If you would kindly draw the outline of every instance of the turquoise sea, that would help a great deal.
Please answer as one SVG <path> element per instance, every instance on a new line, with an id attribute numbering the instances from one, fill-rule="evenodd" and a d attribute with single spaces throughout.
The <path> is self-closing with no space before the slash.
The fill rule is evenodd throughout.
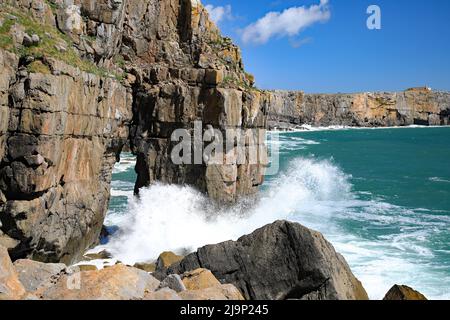
<path id="1" fill-rule="evenodd" d="M 155 185 L 142 191 L 140 199 L 134 198 L 132 193 L 135 177 L 133 155 L 124 154 L 113 175 L 112 196 L 107 224 L 114 233 L 106 246 L 120 261 L 132 263 L 152 260 L 164 250 L 186 251 L 207 244 L 236 238 L 276 219 L 287 219 L 299 222 L 323 233 L 346 259 L 373 299 L 380 299 L 393 284 L 408 284 L 431 298 L 450 299 L 450 128 L 406 128 L 321 130 L 281 133 L 277 142 L 280 152 L 280 170 L 278 174 L 268 177 L 261 191 L 261 199 L 255 207 L 243 214 L 240 205 L 217 212 L 205 197 L 190 187 Z"/>

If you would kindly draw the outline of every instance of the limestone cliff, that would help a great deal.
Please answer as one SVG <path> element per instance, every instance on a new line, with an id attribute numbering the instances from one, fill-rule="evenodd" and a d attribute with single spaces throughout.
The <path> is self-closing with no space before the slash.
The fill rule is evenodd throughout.
<path id="1" fill-rule="evenodd" d="M 266 121 L 259 94 L 252 86 L 252 77 L 244 71 L 239 49 L 228 38 L 223 38 L 198 0 L 72 0 L 3 0 L 0 6 L 0 241 L 7 244 L 13 259 L 28 257 L 44 261 L 75 262 L 85 250 L 97 241 L 108 205 L 112 168 L 125 144 L 129 144 L 138 159 L 136 190 L 155 181 L 193 185 L 220 202 L 232 203 L 241 196 L 255 193 L 263 178 L 264 164 L 239 164 L 235 161 L 227 164 L 174 165 L 169 157 L 174 144 L 169 137 L 176 128 L 194 129 L 194 120 L 222 131 L 228 128 L 265 128 Z M 233 147 L 221 156 L 231 157 Z M 265 143 L 257 140 L 257 148 Z"/>
<path id="2" fill-rule="evenodd" d="M 268 122 L 269 128 L 291 128 L 305 124 L 315 126 L 332 126 L 332 125 L 366 127 L 403 126 L 416 124 L 419 125 L 450 125 L 450 93 L 432 91 L 427 88 L 416 88 L 401 92 L 389 93 L 385 92 L 373 93 L 339 94 L 306 94 L 300 91 L 295 92 L 283 91 L 264 91 L 262 101 L 263 105 L 268 111 Z"/>

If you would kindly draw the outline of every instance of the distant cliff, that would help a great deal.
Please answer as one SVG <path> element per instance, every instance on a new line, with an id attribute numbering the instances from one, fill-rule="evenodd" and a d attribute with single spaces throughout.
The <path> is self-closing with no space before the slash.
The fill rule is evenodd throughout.
<path id="1" fill-rule="evenodd" d="M 268 114 L 268 125 L 270 129 L 278 128 L 283 129 L 294 128 L 302 125 L 323 126 L 337 125 L 341 126 L 374 127 L 418 125 L 450 125 L 450 93 L 433 91 L 427 88 L 417 88 L 399 92 L 390 93 L 386 92 L 345 94 L 306 94 L 300 91 L 263 91 L 261 101 Z"/>

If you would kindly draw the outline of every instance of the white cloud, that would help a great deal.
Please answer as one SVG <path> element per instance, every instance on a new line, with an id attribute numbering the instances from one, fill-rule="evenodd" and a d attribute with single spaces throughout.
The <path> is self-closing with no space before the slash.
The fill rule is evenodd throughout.
<path id="1" fill-rule="evenodd" d="M 331 16 L 331 13 L 328 6 L 328 0 L 320 0 L 320 3 L 316 5 L 296 7 L 292 7 L 287 9 L 282 12 L 270 12 L 256 22 L 251 24 L 244 29 L 242 33 L 242 39 L 244 43 L 263 44 L 267 43 L 272 37 L 292 37 L 296 36 L 307 27 L 319 22 L 325 22 L 329 20 Z"/>
<path id="2" fill-rule="evenodd" d="M 231 5 L 213 7 L 215 6 L 209 4 L 204 7 L 208 10 L 211 20 L 218 24 L 223 21 L 232 18 L 232 9 Z"/>
<path id="3" fill-rule="evenodd" d="M 307 38 L 298 40 L 293 38 L 292 37 L 289 41 L 292 47 L 295 48 L 299 48 L 303 46 L 312 42 L 314 40 L 311 38 Z"/>

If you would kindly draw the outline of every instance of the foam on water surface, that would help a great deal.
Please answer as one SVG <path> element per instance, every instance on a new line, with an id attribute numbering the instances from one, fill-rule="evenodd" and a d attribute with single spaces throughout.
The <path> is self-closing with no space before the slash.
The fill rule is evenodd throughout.
<path id="1" fill-rule="evenodd" d="M 218 209 L 202 194 L 191 187 L 156 184 L 142 190 L 139 199 L 132 194 L 134 177 L 132 165 L 119 174 L 129 171 L 130 175 L 113 183 L 112 196 L 124 201 L 118 210 L 112 210 L 107 218 L 106 225 L 116 226 L 118 230 L 106 245 L 96 248 L 96 250 L 106 249 L 112 253 L 114 258 L 129 264 L 154 260 L 161 252 L 169 250 L 180 252 L 192 251 L 204 245 L 238 238 L 278 219 L 288 219 L 322 232 L 338 251 L 344 255 L 354 272 L 368 291 L 371 298 L 380 300 L 393 284 L 408 284 L 431 298 L 450 298 L 450 281 L 448 233 L 450 222 L 448 211 L 425 208 L 412 208 L 390 203 L 387 196 L 374 193 L 369 190 L 355 190 L 355 181 L 364 182 L 365 178 L 355 177 L 345 172 L 333 158 L 324 159 L 314 156 L 293 156 L 291 151 L 307 146 L 324 146 L 325 140 L 317 141 L 311 137 L 306 138 L 288 134 L 282 136 L 280 144 L 284 163 L 282 170 L 277 176 L 268 178 L 257 203 L 251 206 L 244 202 L 227 209 Z"/>

